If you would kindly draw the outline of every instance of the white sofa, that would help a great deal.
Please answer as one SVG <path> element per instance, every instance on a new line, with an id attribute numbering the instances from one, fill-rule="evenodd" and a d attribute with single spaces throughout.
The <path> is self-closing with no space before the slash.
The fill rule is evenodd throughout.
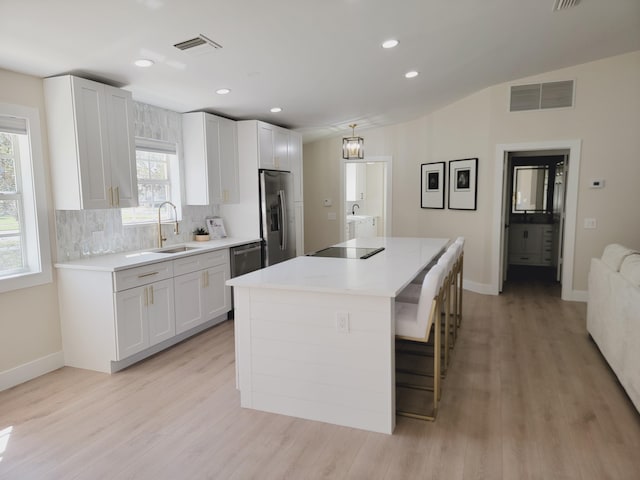
<path id="1" fill-rule="evenodd" d="M 636 407 L 640 412 L 640 253 L 617 244 L 613 244 L 606 247 L 601 259 L 592 259 L 590 269 L 587 314 L 587 329 L 590 334 Z"/>

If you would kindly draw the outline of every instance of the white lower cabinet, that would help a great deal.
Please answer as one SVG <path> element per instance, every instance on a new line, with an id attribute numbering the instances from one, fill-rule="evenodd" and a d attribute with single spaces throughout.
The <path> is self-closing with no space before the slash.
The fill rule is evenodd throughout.
<path id="1" fill-rule="evenodd" d="M 553 239 L 553 225 L 549 224 L 527 224 L 511 223 L 509 229 L 509 263 L 517 265 L 525 265 L 548 266 L 552 265 Z"/>
<path id="2" fill-rule="evenodd" d="M 116 317 L 117 360 L 123 359 L 170 338 L 176 334 L 174 307 L 174 288 L 173 281 L 169 279 L 143 286 L 115 293 Z"/>
<path id="3" fill-rule="evenodd" d="M 225 286 L 226 281 L 230 278 L 230 266 L 228 251 L 218 251 L 174 261 L 176 273 L 181 272 L 188 272 L 174 277 L 174 282 L 176 302 L 175 308 L 176 314 L 176 333 L 181 333 L 227 312 L 231 309 L 230 287 Z"/>
<path id="4" fill-rule="evenodd" d="M 230 277 L 229 248 L 225 248 L 159 262 L 113 271 L 98 268 L 93 271 L 84 265 L 79 268 L 58 268 L 58 289 L 65 365 L 111 373 L 117 371 L 226 319 L 226 313 L 231 310 L 230 288 L 224 284 Z"/>

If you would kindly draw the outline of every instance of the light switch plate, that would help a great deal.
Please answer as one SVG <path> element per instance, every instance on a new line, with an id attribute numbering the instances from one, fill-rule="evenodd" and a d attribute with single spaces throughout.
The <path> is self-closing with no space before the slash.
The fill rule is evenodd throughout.
<path id="1" fill-rule="evenodd" d="M 596 219 L 594 218 L 585 218 L 584 221 L 584 228 L 587 229 L 596 229 L 597 225 Z"/>

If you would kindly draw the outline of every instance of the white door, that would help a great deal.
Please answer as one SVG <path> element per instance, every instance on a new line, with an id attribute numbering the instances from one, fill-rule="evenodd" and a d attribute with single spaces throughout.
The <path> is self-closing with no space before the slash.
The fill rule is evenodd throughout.
<path id="1" fill-rule="evenodd" d="M 507 278 L 509 249 L 510 241 L 510 223 L 509 221 L 511 209 L 511 192 L 509 187 L 510 183 L 509 181 L 511 174 L 511 162 L 505 157 L 504 162 L 502 189 L 502 217 L 501 221 L 502 229 L 502 233 L 500 241 L 500 261 L 499 272 L 500 276 L 499 281 L 499 292 L 502 292 L 504 284 Z"/>
<path id="2" fill-rule="evenodd" d="M 222 199 L 219 174 L 220 170 L 220 125 L 219 118 L 212 115 L 205 114 L 205 131 L 206 153 L 208 192 L 207 204 L 220 204 Z"/>
<path id="3" fill-rule="evenodd" d="M 205 283 L 203 299 L 204 303 L 204 308 L 205 322 L 226 313 L 231 309 L 231 302 L 230 287 L 226 286 L 226 282 L 229 278 L 229 265 L 220 265 L 205 270 Z"/>
<path id="4" fill-rule="evenodd" d="M 105 100 L 108 119 L 110 162 L 110 185 L 112 189 L 113 206 L 121 208 L 138 207 L 138 196 L 136 162 L 135 150 L 133 102 L 130 93 L 117 88 L 105 86 Z"/>
<path id="5" fill-rule="evenodd" d="M 282 130 L 278 129 L 274 131 L 274 157 L 275 169 L 286 171 L 291 171 L 291 164 L 289 154 L 289 134 Z"/>
<path id="6" fill-rule="evenodd" d="M 556 176 L 561 178 L 556 183 L 554 193 L 554 197 L 556 197 L 556 203 L 558 211 L 559 220 L 557 237 L 555 242 L 557 250 L 557 259 L 556 280 L 560 282 L 562 280 L 563 260 L 564 234 L 564 230 L 566 211 L 566 184 L 567 184 L 569 168 L 568 169 L 569 155 L 565 155 L 564 165 L 557 164 L 556 169 Z"/>
<path id="7" fill-rule="evenodd" d="M 272 126 L 264 123 L 258 122 L 257 129 L 258 127 L 258 136 L 259 166 L 260 169 L 275 169 L 274 156 L 274 139 Z"/>
<path id="8" fill-rule="evenodd" d="M 173 337 L 175 334 L 174 292 L 173 278 L 157 282 L 148 286 L 148 298 L 147 315 L 149 327 L 149 345 L 151 346 Z"/>
<path id="9" fill-rule="evenodd" d="M 116 293 L 116 326 L 117 348 L 117 359 L 121 360 L 143 350 L 149 346 L 149 337 L 147 317 L 147 305 L 149 300 L 147 286 L 143 286 Z"/>
<path id="10" fill-rule="evenodd" d="M 77 132 L 76 133 L 82 192 L 82 209 L 102 209 L 112 207 L 108 190 L 111 180 L 111 171 L 106 108 L 104 86 L 95 82 L 79 78 L 72 77 Z"/>
<path id="11" fill-rule="evenodd" d="M 226 204 L 239 202 L 239 175 L 238 171 L 239 165 L 239 161 L 237 147 L 237 126 L 235 121 L 224 119 L 219 119 L 220 155 L 220 174 L 221 202 Z"/>
<path id="12" fill-rule="evenodd" d="M 205 271 L 194 272 L 174 277 L 175 299 L 175 313 L 176 335 L 202 323 L 206 320 L 203 310 L 203 297 L 205 282 Z"/>

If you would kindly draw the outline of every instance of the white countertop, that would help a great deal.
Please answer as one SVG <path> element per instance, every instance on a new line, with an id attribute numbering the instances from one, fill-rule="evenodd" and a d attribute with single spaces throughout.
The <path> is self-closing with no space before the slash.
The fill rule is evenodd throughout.
<path id="1" fill-rule="evenodd" d="M 86 258 L 68 262 L 55 263 L 55 268 L 62 268 L 101 271 L 116 271 L 139 266 L 161 262 L 183 257 L 231 247 L 249 243 L 262 241 L 258 238 L 223 238 L 225 239 L 213 240 L 205 242 L 190 242 L 179 245 L 184 245 L 197 248 L 183 252 L 175 253 L 159 253 L 153 252 L 159 248 L 152 248 L 144 250 L 132 252 L 125 252 Z M 162 248 L 169 248 L 174 247 L 177 245 L 166 245 Z"/>
<path id="2" fill-rule="evenodd" d="M 375 248 L 385 246 L 385 250 L 367 259 L 351 259 L 302 256 L 228 280 L 226 284 L 236 287 L 252 287 L 350 294 L 384 296 L 395 297 L 448 243 L 450 239 L 438 238 L 376 237 L 353 239 L 335 246 L 342 246 Z"/>

